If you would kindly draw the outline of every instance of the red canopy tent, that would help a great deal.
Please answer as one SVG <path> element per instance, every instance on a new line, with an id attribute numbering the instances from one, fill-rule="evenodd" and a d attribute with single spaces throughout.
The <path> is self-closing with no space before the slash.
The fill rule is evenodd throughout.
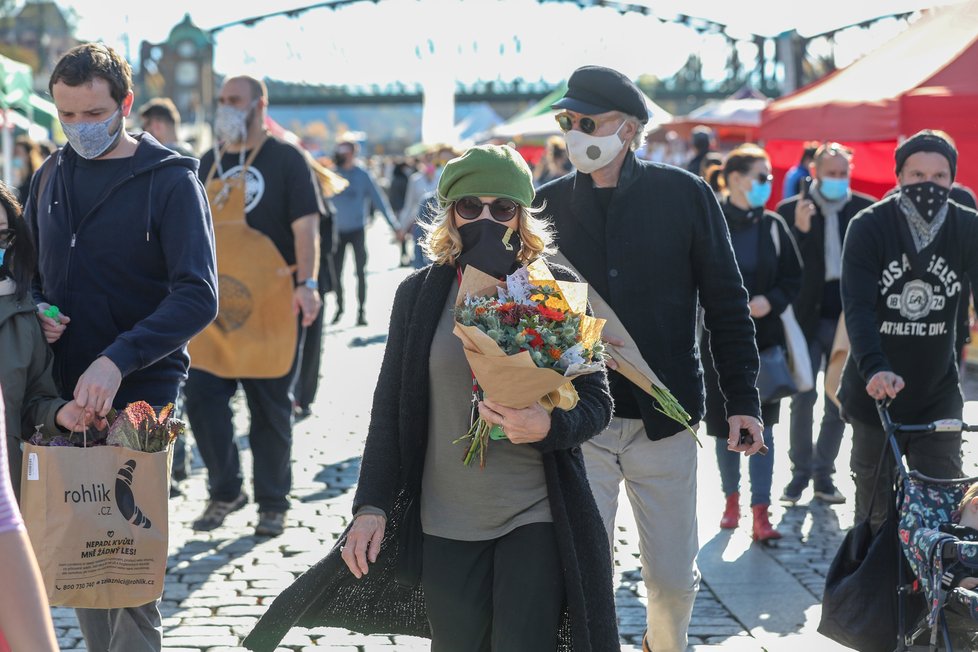
<path id="1" fill-rule="evenodd" d="M 760 137 L 770 157 L 778 179 L 799 160 L 805 140 L 833 140 L 854 148 L 853 188 L 879 197 L 896 184 L 893 153 L 898 142 L 924 128 L 945 130 L 954 138 L 959 151 L 958 182 L 978 189 L 978 4 L 977 0 L 929 12 L 897 37 L 849 66 L 768 105 L 762 115 Z M 775 190 L 782 186 L 776 178 Z"/>

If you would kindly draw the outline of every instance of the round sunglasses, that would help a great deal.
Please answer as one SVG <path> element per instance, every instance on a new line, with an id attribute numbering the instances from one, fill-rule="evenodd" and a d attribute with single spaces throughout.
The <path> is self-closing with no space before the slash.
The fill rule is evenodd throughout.
<path id="1" fill-rule="evenodd" d="M 481 215 L 484 207 L 488 205 L 491 218 L 498 222 L 505 222 L 514 218 L 517 214 L 519 205 L 515 201 L 504 198 L 498 198 L 489 203 L 483 202 L 476 196 L 465 196 L 453 202 L 455 211 L 463 220 L 474 220 Z"/>
<path id="2" fill-rule="evenodd" d="M 560 113 L 554 116 L 559 128 L 565 133 L 570 131 L 573 127 L 573 118 L 567 113 Z M 591 134 L 596 130 L 597 126 L 596 122 L 591 118 L 583 115 L 578 121 L 579 130 L 586 134 Z"/>

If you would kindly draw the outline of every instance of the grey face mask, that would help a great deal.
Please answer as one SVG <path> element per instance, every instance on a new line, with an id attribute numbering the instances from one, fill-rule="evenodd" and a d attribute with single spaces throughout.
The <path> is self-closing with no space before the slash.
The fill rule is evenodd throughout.
<path id="1" fill-rule="evenodd" d="M 114 133 L 110 133 L 110 127 L 113 122 L 121 113 L 121 107 L 105 120 L 98 122 L 83 122 L 67 124 L 62 121 L 61 125 L 67 139 L 73 150 L 80 156 L 86 159 L 95 159 L 107 152 L 121 135 L 123 127 L 123 121 L 119 120 L 119 125 Z"/>
<path id="2" fill-rule="evenodd" d="M 214 131 L 216 136 L 219 141 L 230 143 L 238 143 L 246 140 L 248 132 L 249 113 L 256 104 L 254 101 L 247 109 L 240 109 L 224 104 L 218 105 L 215 116 Z"/>

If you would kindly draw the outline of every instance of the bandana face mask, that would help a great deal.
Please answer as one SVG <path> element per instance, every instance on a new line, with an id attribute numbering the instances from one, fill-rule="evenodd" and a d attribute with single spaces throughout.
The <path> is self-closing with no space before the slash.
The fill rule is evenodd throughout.
<path id="1" fill-rule="evenodd" d="M 121 114 L 121 107 L 105 120 L 97 122 L 82 122 L 67 124 L 61 120 L 61 126 L 68 141 L 74 151 L 80 156 L 89 160 L 97 158 L 108 152 L 121 135 L 123 128 L 123 120 L 120 120 L 115 133 L 110 132 L 110 126 Z"/>
<path id="2" fill-rule="evenodd" d="M 901 192 L 910 199 L 920 216 L 927 222 L 931 222 L 948 200 L 950 189 L 929 181 L 920 183 L 906 185 L 901 187 Z"/>
<path id="3" fill-rule="evenodd" d="M 214 128 L 215 134 L 219 141 L 227 143 L 240 143 L 247 139 L 249 115 L 256 102 L 252 102 L 246 109 L 239 109 L 229 105 L 223 104 L 218 105 L 215 116 Z"/>

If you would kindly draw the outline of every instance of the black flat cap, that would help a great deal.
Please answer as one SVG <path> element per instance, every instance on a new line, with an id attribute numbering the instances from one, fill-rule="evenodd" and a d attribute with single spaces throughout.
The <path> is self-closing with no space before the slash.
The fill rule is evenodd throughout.
<path id="1" fill-rule="evenodd" d="M 647 122 L 649 117 L 643 94 L 631 80 L 618 71 L 603 66 L 584 66 L 574 71 L 568 81 L 568 89 L 563 97 L 551 106 L 555 109 L 564 109 L 588 115 L 594 115 L 612 111 L 619 111 L 636 117 L 643 123 Z"/>

